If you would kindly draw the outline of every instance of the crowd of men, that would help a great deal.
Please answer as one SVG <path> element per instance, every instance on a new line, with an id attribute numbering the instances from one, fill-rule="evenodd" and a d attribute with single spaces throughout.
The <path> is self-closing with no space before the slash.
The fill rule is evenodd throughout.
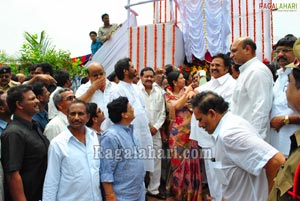
<path id="1" fill-rule="evenodd" d="M 104 66 L 96 62 L 91 63 L 87 68 L 88 82 L 80 86 L 76 91 L 72 91 L 69 73 L 64 70 L 53 71 L 51 65 L 46 63 L 36 64 L 30 69 L 32 73 L 23 83 L 13 81 L 11 70 L 8 66 L 0 66 L 0 123 L 1 141 L 0 186 L 0 200 L 29 201 L 71 200 L 94 201 L 104 200 L 145 201 L 146 195 L 160 199 L 167 199 L 162 186 L 167 179 L 161 154 L 164 144 L 168 144 L 168 135 L 172 135 L 172 129 L 165 125 L 171 119 L 169 115 L 172 106 L 166 107 L 165 95 L 169 89 L 164 83 L 170 71 L 178 71 L 172 64 L 159 72 L 148 66 L 137 72 L 129 58 L 123 58 L 116 63 L 114 72 L 118 79 L 118 83 L 108 80 Z M 256 57 L 256 44 L 250 37 L 237 38 L 230 47 L 230 56 L 222 53 L 213 56 L 210 66 L 211 80 L 201 85 L 193 83 L 188 86 L 192 93 L 185 94 L 184 105 L 188 105 L 193 113 L 189 138 L 198 142 L 199 149 L 210 149 L 209 157 L 198 157 L 204 162 L 203 175 L 208 184 L 210 195 L 206 199 L 217 200 L 268 200 L 299 199 L 299 192 L 294 185 L 294 176 L 300 160 L 300 64 L 300 39 L 288 34 L 274 45 L 275 61 L 279 66 L 275 83 L 271 70 Z M 239 65 L 239 74 L 237 80 L 230 75 L 233 65 Z M 149 172 L 149 181 L 145 180 L 146 172 Z M 135 83 L 138 72 L 141 80 Z M 168 84 L 177 84 L 177 81 Z"/>

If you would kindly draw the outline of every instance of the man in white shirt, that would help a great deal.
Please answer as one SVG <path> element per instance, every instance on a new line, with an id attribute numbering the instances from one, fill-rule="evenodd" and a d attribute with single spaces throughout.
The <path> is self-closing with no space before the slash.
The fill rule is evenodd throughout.
<path id="1" fill-rule="evenodd" d="M 88 67 L 88 75 L 89 81 L 85 84 L 81 85 L 78 89 L 75 94 L 77 98 L 86 102 L 93 102 L 97 104 L 99 108 L 103 111 L 105 116 L 108 117 L 108 114 L 107 105 L 112 99 L 112 95 L 113 91 L 116 87 L 116 84 L 107 80 L 105 75 L 106 75 L 105 71 L 102 65 L 96 62 L 92 62 Z M 112 124 L 109 118 L 106 118 L 102 123 L 100 128 L 104 131 Z"/>
<path id="2" fill-rule="evenodd" d="M 279 168 L 285 161 L 285 156 L 262 139 L 255 128 L 251 126 L 249 122 L 240 117 L 228 112 L 228 103 L 220 96 L 210 91 L 206 91 L 196 95 L 191 102 L 195 116 L 198 121 L 200 127 L 204 128 L 214 138 L 216 156 L 215 154 L 214 170 L 219 183 L 222 185 L 222 195 L 225 200 L 241 200 L 262 201 L 266 200 L 268 195 L 273 185 L 273 180 Z"/>
<path id="3" fill-rule="evenodd" d="M 54 95 L 53 99 L 55 105 L 58 110 L 58 114 L 47 124 L 43 134 L 47 137 L 50 141 L 60 133 L 66 129 L 67 129 L 68 123 L 67 116 L 67 110 L 71 103 L 75 100 L 75 96 L 73 92 L 68 88 L 62 88 L 64 89 L 59 89 Z"/>
<path id="4" fill-rule="evenodd" d="M 135 118 L 132 123 L 134 128 L 133 132 L 135 137 L 139 140 L 139 145 L 140 151 L 143 151 L 144 159 L 145 171 L 154 172 L 154 163 L 153 159 L 151 155 L 153 147 L 152 137 L 150 132 L 149 125 L 149 120 L 145 108 L 145 104 L 140 90 L 136 84 L 133 84 L 133 80 L 136 75 L 136 70 L 133 65 L 129 58 L 125 58 L 118 61 L 115 66 L 115 71 L 120 81 L 117 86 L 113 94 L 113 98 L 117 98 L 121 96 L 127 97 L 130 103 L 134 109 Z"/>
<path id="5" fill-rule="evenodd" d="M 213 91 L 223 97 L 226 101 L 230 101 L 236 84 L 236 80 L 229 74 L 229 70 L 231 66 L 231 59 L 226 55 L 221 53 L 214 56 L 210 65 L 210 73 L 212 77 L 210 81 L 205 84 L 200 86 L 195 89 L 198 93 L 209 90 Z M 206 151 L 210 151 L 211 155 L 204 159 L 206 173 L 208 185 L 210 190 L 210 194 L 214 201 L 222 201 L 222 195 L 220 191 L 220 184 L 217 182 L 216 177 L 212 169 L 213 162 L 209 159 L 216 157 L 214 155 L 215 146 L 214 148 L 214 142 L 211 136 L 203 129 L 199 127 L 196 119 L 193 113 L 191 121 L 191 128 L 190 139 L 196 140 L 201 148 L 202 148 L 204 153 Z"/>
<path id="6" fill-rule="evenodd" d="M 102 200 L 100 188 L 99 189 L 100 181 L 99 171 L 100 167 L 100 161 L 95 155 L 95 147 L 99 146 L 99 141 L 95 132 L 85 126 L 86 123 L 89 119 L 89 115 L 87 112 L 86 104 L 82 101 L 78 100 L 70 104 L 67 115 L 69 124 L 68 128 L 52 140 L 49 148 L 48 157 L 48 164 L 43 191 L 43 201 L 70 200 L 79 200 L 100 201 Z"/>
<path id="7" fill-rule="evenodd" d="M 290 108 L 288 106 L 286 95 L 286 89 L 288 82 L 288 76 L 291 72 L 291 68 L 286 68 L 287 65 L 295 61 L 295 56 L 293 52 L 293 46 L 297 38 L 292 35 L 287 35 L 276 43 L 273 48 L 276 55 L 276 59 L 277 63 L 280 68 L 277 72 L 278 77 L 274 85 L 273 90 L 273 103 L 271 113 L 271 119 L 270 123 L 271 127 L 270 134 L 270 142 L 272 146 L 273 146 L 283 153 L 286 157 L 289 155 L 290 147 L 290 137 L 294 132 L 300 128 L 299 124 L 292 123 L 292 121 L 295 117 L 299 119 L 299 115 L 296 115 L 294 111 Z"/>
<path id="8" fill-rule="evenodd" d="M 161 159 L 158 154 L 162 147 L 162 141 L 161 136 L 159 131 L 165 120 L 166 116 L 165 105 L 165 101 L 164 97 L 163 92 L 160 88 L 153 85 L 155 72 L 152 68 L 148 67 L 143 68 L 140 74 L 141 81 L 138 84 L 142 94 L 144 100 L 148 119 L 149 119 L 149 128 L 152 136 L 153 144 L 153 148 L 157 154 L 154 157 L 154 172 L 150 172 L 150 181 L 148 186 L 148 190 L 147 194 L 154 197 L 159 198 L 165 198 L 159 191 L 161 172 Z"/>
<path id="9" fill-rule="evenodd" d="M 232 113 L 240 116 L 249 121 L 258 131 L 258 132 L 263 139 L 268 140 L 267 137 L 270 125 L 269 122 L 269 117 L 272 105 L 272 99 L 273 77 L 271 72 L 266 65 L 263 64 L 256 56 L 256 45 L 254 41 L 250 38 L 242 37 L 237 39 L 232 43 L 231 48 L 231 53 L 230 55 L 233 60 L 235 64 L 241 65 L 239 69 L 240 70 L 240 74 L 237 80 L 237 82 L 230 104 L 230 109 Z"/>

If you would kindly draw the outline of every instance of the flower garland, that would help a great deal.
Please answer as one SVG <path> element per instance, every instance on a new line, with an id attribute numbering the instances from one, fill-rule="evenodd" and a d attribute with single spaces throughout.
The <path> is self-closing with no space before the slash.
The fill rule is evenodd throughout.
<path id="1" fill-rule="evenodd" d="M 156 69 L 157 65 L 157 27 L 155 23 L 154 26 L 154 67 L 153 65 L 154 69 Z"/>
<path id="2" fill-rule="evenodd" d="M 133 56 L 132 51 L 133 47 L 132 43 L 133 37 L 133 29 L 134 28 L 130 27 L 130 34 L 129 39 L 130 37 L 129 46 L 130 46 L 129 49 L 129 58 L 132 59 L 132 54 Z"/>
<path id="3" fill-rule="evenodd" d="M 148 50 L 147 45 L 147 26 L 144 26 L 144 67 L 148 66 L 147 65 L 147 48 Z"/>
<path id="4" fill-rule="evenodd" d="M 140 27 L 137 27 L 137 42 L 136 46 L 137 44 L 136 50 L 137 48 L 136 52 L 137 50 L 136 57 L 136 64 L 137 72 L 139 72 L 140 62 Z"/>

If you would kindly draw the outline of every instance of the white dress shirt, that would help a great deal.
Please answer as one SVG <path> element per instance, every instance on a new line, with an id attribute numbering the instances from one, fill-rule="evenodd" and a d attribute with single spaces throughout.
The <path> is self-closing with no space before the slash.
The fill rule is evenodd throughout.
<path id="1" fill-rule="evenodd" d="M 239 67 L 240 72 L 230 105 L 230 109 L 232 113 L 240 116 L 249 121 L 258 131 L 260 135 L 265 140 L 269 131 L 270 125 L 269 121 L 270 113 L 272 105 L 272 100 L 273 78 L 271 71 L 260 61 L 255 57 Z"/>
<path id="2" fill-rule="evenodd" d="M 101 201 L 102 199 L 100 189 L 100 178 L 99 174 L 100 166 L 100 161 L 98 157 L 95 157 L 96 149 L 99 144 L 98 138 L 96 133 L 86 127 L 86 132 L 85 136 L 86 142 L 86 146 L 81 142 L 67 129 L 52 140 L 49 147 L 48 156 L 48 166 L 45 178 L 43 192 L 43 201 L 71 201 L 75 200 L 86 201 Z"/>
<path id="3" fill-rule="evenodd" d="M 106 84 L 105 88 L 103 92 L 100 90 L 99 89 L 95 91 L 89 102 L 93 102 L 97 104 L 98 108 L 100 108 L 102 112 L 103 111 L 105 116 L 105 120 L 102 122 L 101 127 L 102 130 L 106 130 L 112 123 L 109 118 L 108 116 L 108 112 L 107 105 L 112 99 L 112 94 L 117 85 L 113 82 L 111 82 L 108 80 L 106 80 Z M 91 81 L 88 81 L 88 82 L 80 86 L 76 92 L 75 95 L 77 98 L 83 95 L 89 89 L 91 85 Z"/>
<path id="4" fill-rule="evenodd" d="M 60 111 L 58 111 L 58 114 L 47 124 L 43 134 L 50 140 L 48 141 L 50 141 L 59 134 L 66 129 L 69 124 L 68 120 L 66 115 Z"/>
<path id="5" fill-rule="evenodd" d="M 204 159 L 206 173 L 207 177 L 207 181 L 209 186 L 211 195 L 214 201 L 222 201 L 222 194 L 220 191 L 221 185 L 217 182 L 215 174 L 212 167 L 214 163 L 210 160 L 215 157 L 215 143 L 213 137 L 209 134 L 202 128 L 198 127 L 198 122 L 195 117 L 194 112 L 191 121 L 191 128 L 190 139 L 197 141 L 199 146 L 202 147 L 203 153 L 207 153 L 210 155 L 203 155 Z M 200 93 L 201 92 L 210 90 L 216 93 L 224 98 L 228 102 L 230 101 L 236 84 L 236 80 L 232 78 L 232 76 L 228 73 L 216 79 L 212 78 L 209 82 L 196 88 L 195 90 Z"/>
<path id="6" fill-rule="evenodd" d="M 152 138 L 149 127 L 149 120 L 146 113 L 144 101 L 140 90 L 136 84 L 133 84 L 122 81 L 120 81 L 117 86 L 116 89 L 113 94 L 113 98 L 117 98 L 120 96 L 124 96 L 128 98 L 129 102 L 132 106 L 134 108 L 134 112 L 135 118 L 132 123 L 134 128 L 134 133 L 135 137 L 139 140 L 140 148 L 145 151 L 148 158 L 144 160 L 145 167 L 145 171 L 148 171 L 153 172 L 154 168 L 154 165 L 153 158 L 149 159 L 153 145 Z"/>
<path id="7" fill-rule="evenodd" d="M 288 107 L 288 104 L 286 96 L 286 90 L 288 82 L 288 76 L 291 71 L 291 68 L 287 68 L 284 72 L 282 68 L 277 71 L 278 77 L 274 85 L 273 90 L 273 101 L 270 120 L 276 116 L 295 115 L 295 113 L 292 109 Z M 279 132 L 278 132 L 273 128 L 271 128 L 270 133 L 270 142 L 272 146 L 273 146 L 281 152 L 286 156 L 290 155 L 289 154 L 290 148 L 290 137 L 294 132 L 300 128 L 300 125 L 294 124 L 288 124 L 290 125 L 285 125 L 280 128 Z"/>
<path id="8" fill-rule="evenodd" d="M 212 134 L 215 140 L 216 146 L 216 156 L 214 164 L 214 170 L 219 182 L 222 184 L 222 193 L 225 200 L 240 200 L 263 201 L 267 200 L 268 192 L 268 184 L 266 174 L 264 167 L 267 163 L 278 151 L 262 139 L 255 128 L 249 124 L 249 122 L 240 117 L 227 112 L 220 121 L 213 134 Z"/>

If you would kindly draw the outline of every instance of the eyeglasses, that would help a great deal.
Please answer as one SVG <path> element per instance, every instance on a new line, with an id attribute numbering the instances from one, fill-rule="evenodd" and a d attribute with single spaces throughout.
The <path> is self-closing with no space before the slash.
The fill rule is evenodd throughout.
<path id="1" fill-rule="evenodd" d="M 6 79 L 10 77 L 10 75 L 0 75 L 0 78 L 5 78 Z"/>
<path id="2" fill-rule="evenodd" d="M 63 101 L 72 101 L 76 99 L 76 97 L 74 96 L 70 96 L 66 97 Z"/>
<path id="3" fill-rule="evenodd" d="M 98 77 L 100 75 L 101 76 L 105 75 L 105 72 L 103 71 L 99 71 L 101 72 L 92 73 L 91 76 L 94 77 Z"/>
<path id="4" fill-rule="evenodd" d="M 275 54 L 277 54 L 281 52 L 285 54 L 291 51 L 293 51 L 293 49 L 283 48 L 285 49 L 279 49 L 274 51 Z"/>

